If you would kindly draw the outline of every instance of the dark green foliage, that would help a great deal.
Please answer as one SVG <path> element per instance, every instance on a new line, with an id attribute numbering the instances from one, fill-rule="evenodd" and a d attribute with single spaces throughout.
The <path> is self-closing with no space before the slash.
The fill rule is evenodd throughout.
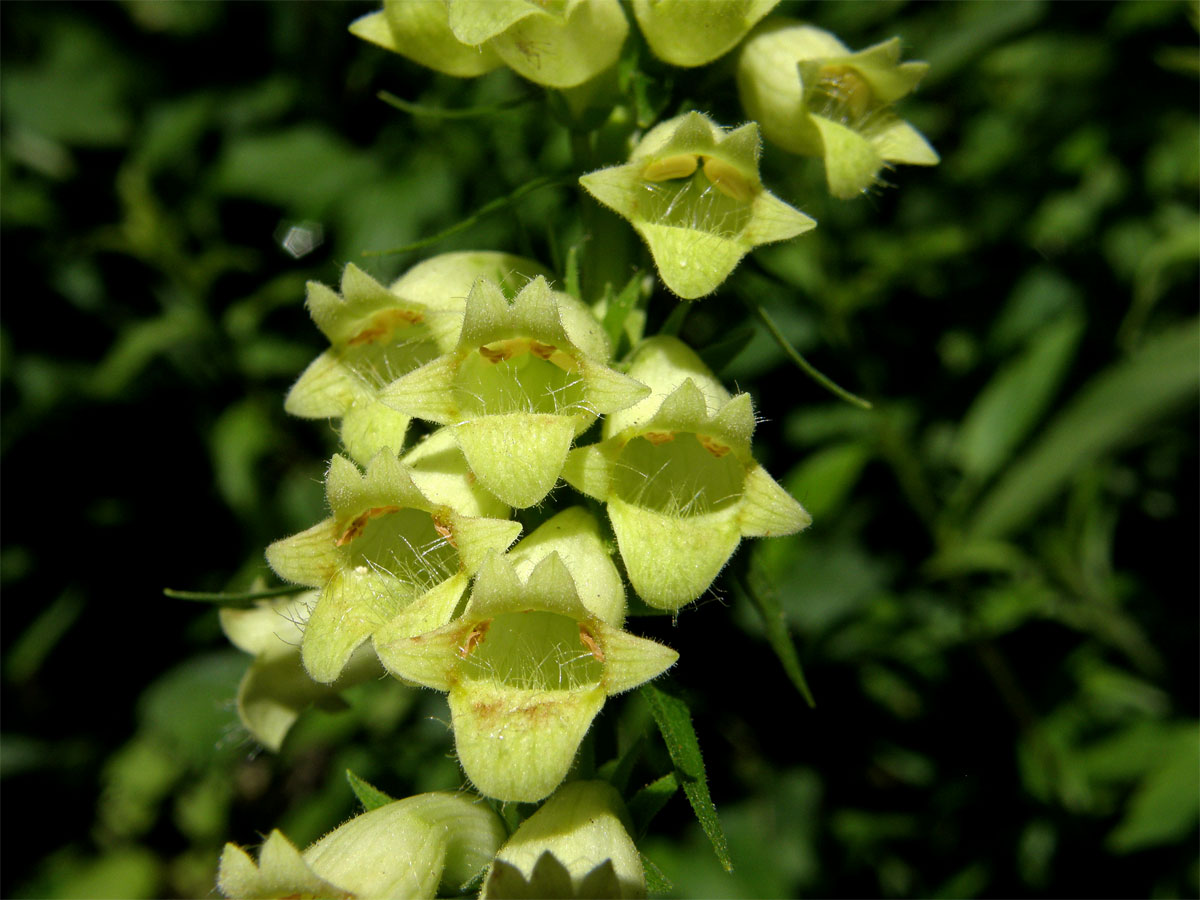
<path id="1" fill-rule="evenodd" d="M 941 152 L 941 166 L 887 173 L 896 187 L 850 203 L 828 198 L 820 164 L 764 148 L 764 183 L 821 224 L 801 240 L 759 249 L 715 296 L 680 311 L 660 287 L 648 302 L 648 333 L 667 323 L 756 402 L 758 458 L 814 515 L 807 533 L 744 545 L 710 597 L 671 620 L 639 615 L 629 627 L 675 646 L 690 707 L 655 687 L 614 703 L 596 723 L 595 760 L 628 800 L 653 891 L 680 896 L 1179 896 L 1199 893 L 1200 695 L 1197 686 L 1197 266 L 1200 257 L 1194 3 L 784 3 L 858 48 L 896 34 L 932 71 L 902 111 Z M 441 77 L 353 40 L 345 24 L 376 4 L 26 3 L 0 3 L 0 212 L 4 257 L 0 330 L 3 640 L 4 897 L 209 896 L 222 842 L 254 843 L 276 826 L 304 847 L 357 810 L 342 773 L 354 770 L 359 800 L 462 787 L 441 697 L 372 681 L 347 693 L 348 711 L 307 713 L 276 756 L 257 751 L 238 725 L 233 698 L 249 657 L 228 648 L 213 609 L 161 595 L 164 585 L 227 601 L 269 590 L 261 548 L 322 518 L 321 471 L 337 438 L 329 426 L 285 417 L 281 397 L 322 343 L 302 307 L 306 280 L 334 283 L 347 260 L 385 281 L 434 252 L 496 249 L 537 257 L 590 299 L 610 297 L 606 329 L 616 337 L 652 265 L 635 239 L 588 244 L 616 231 L 569 186 L 581 159 L 598 168 L 625 151 L 603 128 L 588 146 L 547 113 L 536 91 L 504 69 L 470 82 Z M 643 120 L 702 106 L 724 125 L 742 122 L 727 60 L 691 72 L 661 67 L 632 39 L 617 72 Z M 846 404 L 800 373 L 765 322 L 818 370 L 874 408 Z M 723 833 L 733 873 L 711 851 Z M 381 89 L 409 104 L 402 112 L 377 99 Z M 510 826 L 531 810 L 508 806 Z"/>

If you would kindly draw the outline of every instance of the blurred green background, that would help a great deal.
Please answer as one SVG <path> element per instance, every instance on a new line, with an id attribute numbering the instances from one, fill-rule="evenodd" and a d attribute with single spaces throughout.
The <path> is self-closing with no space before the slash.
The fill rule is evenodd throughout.
<path id="1" fill-rule="evenodd" d="M 809 237 L 759 251 L 718 294 L 693 308 L 681 333 L 757 401 L 759 457 L 814 513 L 809 532 L 742 548 L 732 570 L 784 608 L 818 705 L 807 709 L 769 650 L 759 618 L 728 582 L 677 620 L 646 625 L 682 652 L 673 682 L 688 696 L 737 870 L 724 875 L 680 796 L 658 816 L 642 846 L 684 896 L 1194 896 L 1200 891 L 1197 511 L 1198 264 L 1200 245 L 1196 4 L 1151 1 L 1114 4 L 1016 2 L 783 4 L 857 48 L 896 34 L 932 71 L 901 111 L 943 154 L 941 167 L 889 172 L 893 188 L 847 204 L 827 197 L 820 164 L 765 149 L 764 181 L 821 223 Z M 305 280 L 333 282 L 349 260 L 384 280 L 436 251 L 489 248 L 533 255 L 561 272 L 566 247 L 580 235 L 576 192 L 544 188 L 422 253 L 360 257 L 430 235 L 538 175 L 572 172 L 567 133 L 534 102 L 486 117 L 448 120 L 400 113 L 375 99 L 379 89 L 435 107 L 485 106 L 534 92 L 505 70 L 468 82 L 439 76 L 350 38 L 345 25 L 374 5 L 163 2 L 48 4 L 0 4 L 0 223 L 3 229 L 0 450 L 3 454 L 2 896 L 185 897 L 208 895 L 223 841 L 254 842 L 276 825 L 303 846 L 355 808 L 342 774 L 348 766 L 394 795 L 459 785 L 440 696 L 370 684 L 354 690 L 349 711 L 306 715 L 277 756 L 259 752 L 237 722 L 232 696 L 249 660 L 223 640 L 214 609 L 162 597 L 161 588 L 238 589 L 265 572 L 262 546 L 323 516 L 321 479 L 333 429 L 283 415 L 282 394 L 323 342 L 302 308 Z M 759 301 L 816 365 L 877 404 L 869 414 L 833 399 L 793 368 L 738 300 Z M 694 102 L 728 125 L 741 121 L 727 63 L 656 83 L 672 105 Z M 627 729 L 647 714 L 630 698 L 601 719 Z M 660 293 L 649 308 L 653 328 L 675 304 Z M 728 335 L 750 340 L 730 361 Z"/>

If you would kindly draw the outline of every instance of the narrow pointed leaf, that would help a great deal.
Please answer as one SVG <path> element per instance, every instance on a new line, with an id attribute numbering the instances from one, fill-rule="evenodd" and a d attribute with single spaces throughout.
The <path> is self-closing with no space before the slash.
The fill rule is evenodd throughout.
<path id="1" fill-rule="evenodd" d="M 359 801 L 367 812 L 377 809 L 393 801 L 394 799 L 359 777 L 352 771 L 347 769 L 345 773 L 349 784 Z"/>

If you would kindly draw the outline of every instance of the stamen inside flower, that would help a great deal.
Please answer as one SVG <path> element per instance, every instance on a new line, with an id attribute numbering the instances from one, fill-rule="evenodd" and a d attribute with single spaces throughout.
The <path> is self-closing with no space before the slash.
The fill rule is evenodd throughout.
<path id="1" fill-rule="evenodd" d="M 751 217 L 751 203 L 760 189 L 734 166 L 718 158 L 692 154 L 686 154 L 650 161 L 642 171 L 643 186 L 647 193 L 639 199 L 638 211 L 653 224 L 687 228 L 725 236 L 735 235 L 745 228 Z"/>
<path id="2" fill-rule="evenodd" d="M 843 65 L 824 65 L 818 71 L 817 82 L 813 89 L 810 105 L 814 111 L 826 118 L 854 127 L 858 126 L 871 108 L 874 98 L 870 85 L 854 68 Z"/>
<path id="3" fill-rule="evenodd" d="M 499 681 L 510 687 L 537 690 L 571 690 L 598 683 L 602 673 L 602 653 L 589 632 L 585 631 L 577 620 L 560 614 L 537 610 L 527 610 L 499 615 L 486 626 L 473 629 L 460 651 L 464 659 L 460 671 L 463 677 L 475 680 Z M 583 640 L 585 632 L 590 642 Z"/>
<path id="4" fill-rule="evenodd" d="M 525 338 L 517 338 L 494 342 L 479 348 L 479 352 L 468 355 L 459 368 L 454 385 L 463 412 L 468 415 L 494 415 L 518 412 L 559 414 L 571 414 L 582 409 L 585 396 L 582 378 L 573 357 L 553 345 Z"/>
<path id="5" fill-rule="evenodd" d="M 388 582 L 390 591 L 404 585 L 411 590 L 401 592 L 408 597 L 421 593 L 456 573 L 458 569 L 457 552 L 431 515 L 423 510 L 390 506 L 374 508 L 353 520 L 339 540 L 339 545 L 351 544 L 349 566 L 365 574 L 373 573 Z"/>
<path id="6" fill-rule="evenodd" d="M 615 473 L 614 488 L 618 496 L 626 502 L 674 516 L 693 516 L 726 508 L 740 498 L 745 477 L 744 467 L 725 445 L 708 436 L 685 432 L 674 433 L 674 440 L 663 440 L 664 432 L 650 432 L 630 441 L 621 452 Z"/>

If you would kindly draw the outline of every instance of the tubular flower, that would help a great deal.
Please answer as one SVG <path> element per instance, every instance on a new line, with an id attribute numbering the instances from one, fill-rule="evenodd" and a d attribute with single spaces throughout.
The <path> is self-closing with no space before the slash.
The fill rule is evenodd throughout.
<path id="1" fill-rule="evenodd" d="M 227 898 L 289 898 L 302 897 L 355 898 L 362 900 L 398 900 L 436 897 L 439 886 L 454 893 L 462 890 L 488 863 L 504 839 L 505 829 L 497 815 L 480 799 L 451 793 L 427 793 L 389 803 L 349 820 L 301 853 L 279 830 L 273 830 L 259 852 L 258 863 L 233 843 L 226 844 L 219 866 L 218 888 Z"/>
<path id="2" fill-rule="evenodd" d="M 334 455 L 327 475 L 326 492 L 333 515 L 307 530 L 269 545 L 265 556 L 281 578 L 321 590 L 305 626 L 301 650 L 304 667 L 313 679 L 326 684 L 336 679 L 357 647 L 378 628 L 390 622 L 396 631 L 416 634 L 448 622 L 470 578 L 489 551 L 506 549 L 520 533 L 519 522 L 463 515 L 447 505 L 435 504 L 415 485 L 411 471 L 386 449 L 373 458 L 364 475 L 346 458 Z"/>
<path id="3" fill-rule="evenodd" d="M 900 41 L 897 37 L 855 53 L 829 32 L 788 19 L 776 18 L 761 23 L 744 43 L 738 61 L 737 80 L 741 102 L 747 114 L 760 123 L 766 139 L 793 153 L 824 158 L 830 193 L 841 198 L 853 197 L 879 183 L 879 172 L 889 163 L 936 165 L 940 158 L 923 136 L 891 111 L 891 105 L 914 89 L 929 67 L 925 62 L 900 62 Z"/>
<path id="4" fill-rule="evenodd" d="M 484 279 L 476 282 L 467 299 L 461 333 L 455 349 L 391 383 L 380 394 L 380 400 L 400 413 L 449 426 L 479 484 L 505 502 L 520 509 L 541 501 L 557 481 L 571 443 L 599 416 L 628 406 L 645 396 L 649 389 L 603 365 L 610 354 L 605 335 L 586 307 L 566 294 L 552 292 L 544 278 L 537 278 L 519 292 L 510 305 L 497 285 Z"/>
<path id="5" fill-rule="evenodd" d="M 545 270 L 530 261 L 506 254 L 487 252 L 464 252 L 438 256 L 415 267 L 387 289 L 351 263 L 344 269 L 339 293 L 319 283 L 309 282 L 306 303 L 315 322 L 332 346 L 311 363 L 292 388 L 285 401 L 285 410 L 303 418 L 341 418 L 342 443 L 356 460 L 364 464 L 385 446 L 397 452 L 402 449 L 409 419 L 376 401 L 380 387 L 435 357 L 459 334 L 465 297 L 475 279 L 488 276 L 512 291 Z"/>
<path id="6" fill-rule="evenodd" d="M 653 394 L 632 408 L 606 418 L 600 443 L 574 449 L 568 459 L 563 478 L 580 491 L 605 503 L 629 578 L 639 596 L 655 608 L 675 610 L 697 598 L 708 588 L 744 537 L 790 534 L 807 527 L 811 520 L 805 509 L 768 475 L 750 454 L 754 419 L 750 395 L 731 396 L 690 349 L 672 337 L 645 340 L 636 353 L 628 371 L 651 387 Z"/>
<path id="7" fill-rule="evenodd" d="M 674 66 L 695 67 L 711 62 L 732 49 L 754 25 L 776 6 L 779 0 L 708 0 L 698 3 L 693 0 L 633 0 L 633 8 L 640 30 L 656 56 Z"/>
<path id="8" fill-rule="evenodd" d="M 254 659 L 240 683 L 237 695 L 237 712 L 243 725 L 257 741 L 272 751 L 278 752 L 286 735 L 303 710 L 312 705 L 331 710 L 345 708 L 338 694 L 342 689 L 377 676 L 381 670 L 377 660 L 367 647 L 360 647 L 335 684 L 321 684 L 313 681 L 302 667 L 300 649 L 303 633 L 302 624 L 318 595 L 313 590 L 297 597 L 282 597 L 261 603 L 250 609 L 222 608 L 219 613 L 221 626 L 229 640 L 240 649 L 253 655 Z"/>
<path id="9" fill-rule="evenodd" d="M 554 0 L 540 3 L 533 0 L 385 0 L 383 10 L 360 18 L 349 27 L 352 34 L 434 69 L 458 77 L 474 77 L 504 64 L 531 81 L 551 88 L 570 88 L 586 82 L 616 63 L 629 28 L 618 0 Z"/>
<path id="10" fill-rule="evenodd" d="M 566 776 L 578 746 L 608 696 L 628 690 L 660 674 L 678 658 L 672 649 L 614 628 L 583 606 L 570 573 L 556 552 L 537 563 L 523 584 L 510 561 L 495 554 L 482 566 L 463 614 L 448 625 L 414 637 L 375 637 L 376 651 L 387 669 L 398 677 L 448 694 L 458 758 L 467 776 L 481 793 L 505 801 L 537 801 L 549 795 Z"/>
<path id="11" fill-rule="evenodd" d="M 758 164 L 760 146 L 757 125 L 752 122 L 728 132 L 697 111 L 663 122 L 648 132 L 633 152 L 628 163 L 583 175 L 579 181 L 596 199 L 628 220 L 647 244 L 666 287 L 685 299 L 694 299 L 713 292 L 732 271 L 744 255 L 758 245 L 792 238 L 813 228 L 816 222 L 762 188 Z"/>
<path id="12" fill-rule="evenodd" d="M 629 832 L 628 815 L 617 791 L 605 781 L 576 781 L 561 786 L 505 843 L 490 866 L 481 895 L 484 900 L 536 897 L 572 898 L 581 897 L 639 898 L 645 896 L 645 879 L 641 857 Z"/>

